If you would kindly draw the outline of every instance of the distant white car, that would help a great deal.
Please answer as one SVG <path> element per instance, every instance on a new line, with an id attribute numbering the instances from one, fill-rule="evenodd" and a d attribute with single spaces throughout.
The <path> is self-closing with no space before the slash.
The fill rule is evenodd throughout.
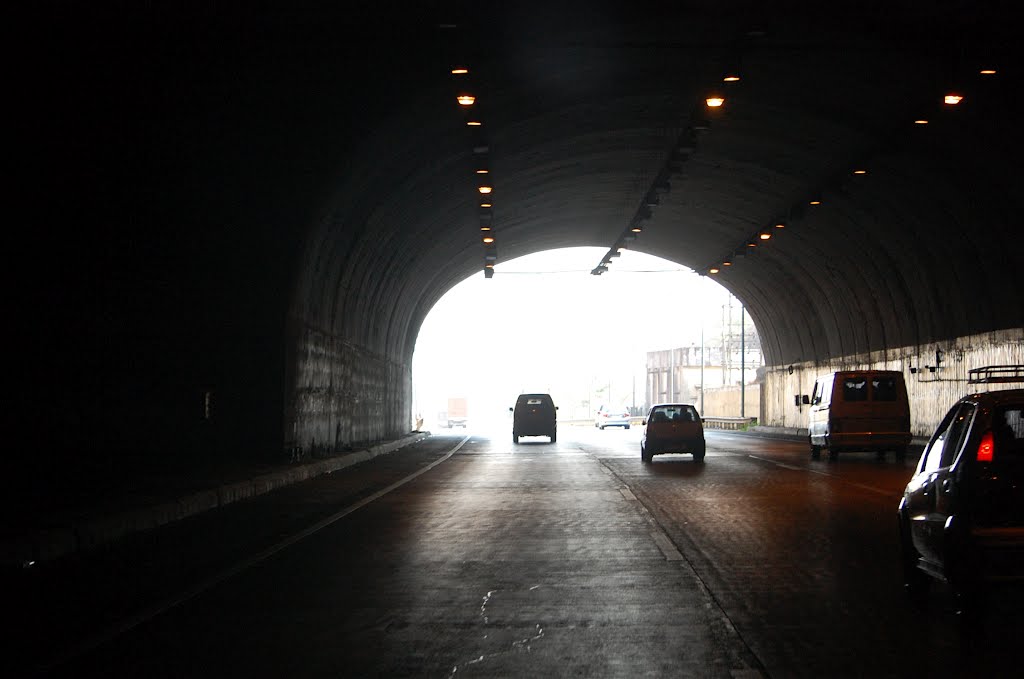
<path id="1" fill-rule="evenodd" d="M 612 408 L 602 405 L 599 410 L 595 418 L 594 426 L 602 430 L 606 427 L 611 426 L 619 426 L 629 430 L 630 426 L 630 415 L 625 409 L 619 408 Z"/>

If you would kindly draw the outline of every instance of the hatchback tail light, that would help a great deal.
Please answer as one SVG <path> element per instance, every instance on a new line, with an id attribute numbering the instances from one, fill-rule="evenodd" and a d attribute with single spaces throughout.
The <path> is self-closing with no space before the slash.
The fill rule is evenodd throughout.
<path id="1" fill-rule="evenodd" d="M 993 462 L 994 445 L 993 434 L 991 430 L 984 433 L 979 443 L 976 455 L 977 462 Z"/>

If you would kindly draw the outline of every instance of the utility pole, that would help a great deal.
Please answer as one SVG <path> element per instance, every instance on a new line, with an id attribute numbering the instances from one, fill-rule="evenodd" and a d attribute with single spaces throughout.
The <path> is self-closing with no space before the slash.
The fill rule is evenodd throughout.
<path id="1" fill-rule="evenodd" d="M 702 418 L 704 415 L 704 366 L 705 362 L 704 353 L 704 327 L 702 322 L 701 330 L 700 373 L 700 414 Z"/>
<path id="2" fill-rule="evenodd" d="M 745 341 L 744 322 L 745 308 L 741 303 L 740 316 L 740 383 L 741 387 L 740 392 L 740 416 L 745 418 Z"/>

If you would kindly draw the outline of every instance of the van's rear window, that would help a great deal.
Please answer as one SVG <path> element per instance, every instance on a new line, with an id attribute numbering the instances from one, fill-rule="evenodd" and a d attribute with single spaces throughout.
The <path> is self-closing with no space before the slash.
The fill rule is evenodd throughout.
<path id="1" fill-rule="evenodd" d="M 843 399 L 846 401 L 866 401 L 868 397 L 867 392 L 867 379 L 864 377 L 844 378 L 843 385 Z"/>
<path id="2" fill-rule="evenodd" d="M 891 376 L 885 377 L 877 376 L 872 379 L 872 400 L 877 401 L 897 401 L 897 393 L 896 378 Z"/>

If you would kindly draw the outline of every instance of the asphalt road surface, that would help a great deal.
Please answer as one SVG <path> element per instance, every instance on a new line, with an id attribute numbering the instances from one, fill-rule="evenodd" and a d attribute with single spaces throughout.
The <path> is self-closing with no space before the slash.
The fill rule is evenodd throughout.
<path id="1" fill-rule="evenodd" d="M 7 656 L 20 675 L 132 677 L 282 676 L 319 677 L 776 677 L 1016 676 L 1020 592 L 999 591 L 982 620 L 962 621 L 948 592 L 937 585 L 923 608 L 912 607 L 902 594 L 897 554 L 896 505 L 913 465 L 852 453 L 836 463 L 810 461 L 805 444 L 711 430 L 705 465 L 686 455 L 657 456 L 650 466 L 639 461 L 639 430 L 561 427 L 556 445 L 538 436 L 513 445 L 509 431 L 443 435 L 346 470 L 166 527 L 104 551 L 4 577 Z"/>

